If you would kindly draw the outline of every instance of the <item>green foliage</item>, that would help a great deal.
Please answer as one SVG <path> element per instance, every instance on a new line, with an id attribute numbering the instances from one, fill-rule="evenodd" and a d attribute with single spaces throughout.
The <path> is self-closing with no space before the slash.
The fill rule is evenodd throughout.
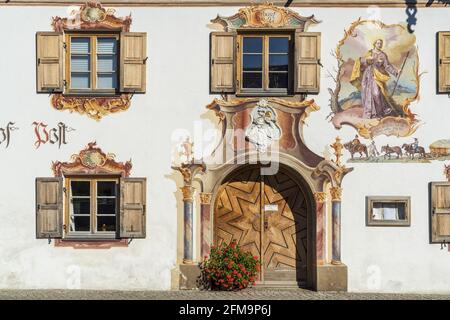
<path id="1" fill-rule="evenodd" d="M 210 257 L 205 257 L 205 259 L 201 266 L 203 276 L 209 283 L 210 288 L 218 290 L 240 290 L 254 284 L 260 269 L 260 262 L 258 261 L 258 257 L 250 255 L 251 253 L 242 251 L 234 240 L 230 245 L 223 243 L 217 247 L 213 246 L 210 253 Z"/>

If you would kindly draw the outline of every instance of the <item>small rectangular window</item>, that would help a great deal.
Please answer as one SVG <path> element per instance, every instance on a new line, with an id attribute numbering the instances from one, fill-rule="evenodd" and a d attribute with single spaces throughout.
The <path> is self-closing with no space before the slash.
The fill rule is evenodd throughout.
<path id="1" fill-rule="evenodd" d="M 110 92 L 114 93 L 118 88 L 118 36 L 94 35 L 77 35 L 68 35 L 70 46 L 69 52 L 70 60 L 69 67 L 67 71 L 70 76 L 68 93 L 73 92 L 79 93 L 82 92 L 90 93 L 103 92 Z"/>
<path id="2" fill-rule="evenodd" d="M 410 226 L 410 197 L 394 197 L 390 196 L 382 197 L 372 197 L 366 197 L 367 212 L 366 219 L 367 226 Z"/>
<path id="3" fill-rule="evenodd" d="M 287 93 L 290 87 L 291 62 L 291 35 L 241 35 L 240 41 L 242 46 L 241 64 L 241 84 L 240 88 L 242 93 Z"/>

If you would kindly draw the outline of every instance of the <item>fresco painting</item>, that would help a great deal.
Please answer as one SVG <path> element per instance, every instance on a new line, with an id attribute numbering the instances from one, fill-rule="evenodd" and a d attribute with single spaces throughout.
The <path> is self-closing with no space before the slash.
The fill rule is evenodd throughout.
<path id="1" fill-rule="evenodd" d="M 328 89 L 331 95 L 330 104 L 332 111 L 332 122 L 335 128 L 339 129 L 344 125 L 353 126 L 361 137 L 372 138 L 382 135 L 389 136 L 406 137 L 412 135 L 420 124 L 417 117 L 410 109 L 410 104 L 419 98 L 419 61 L 415 36 L 409 33 L 405 25 L 401 24 L 387 25 L 379 21 L 359 19 L 351 25 L 340 42 L 334 54 L 338 61 L 338 66 L 335 77 L 331 74 L 336 83 L 335 89 Z"/>
<path id="2" fill-rule="evenodd" d="M 435 141 L 428 146 L 423 146 L 420 142 L 418 138 L 410 138 L 394 145 L 377 143 L 374 138 L 367 141 L 357 135 L 351 140 L 343 143 L 346 154 L 350 157 L 347 162 L 352 163 L 381 163 L 385 162 L 396 163 L 429 163 L 434 160 L 443 161 L 450 160 L 450 139 L 442 139 Z"/>

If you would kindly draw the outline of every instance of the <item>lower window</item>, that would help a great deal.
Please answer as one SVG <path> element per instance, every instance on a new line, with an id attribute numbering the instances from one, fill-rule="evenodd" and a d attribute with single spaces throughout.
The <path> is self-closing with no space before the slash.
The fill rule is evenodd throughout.
<path id="1" fill-rule="evenodd" d="M 117 230 L 118 203 L 119 183 L 118 179 L 112 178 L 67 178 L 66 183 L 66 194 L 68 207 L 65 215 L 66 221 L 65 225 L 67 238 L 72 236 L 91 237 L 98 236 L 104 238 L 115 237 Z"/>

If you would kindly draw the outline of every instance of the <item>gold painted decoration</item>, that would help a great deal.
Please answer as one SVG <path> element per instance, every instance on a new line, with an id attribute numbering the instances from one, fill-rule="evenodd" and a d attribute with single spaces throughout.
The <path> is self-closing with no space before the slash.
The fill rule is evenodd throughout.
<path id="1" fill-rule="evenodd" d="M 340 137 L 336 137 L 335 141 L 334 143 L 330 145 L 334 150 L 335 159 L 336 160 L 332 161 L 336 163 L 336 165 L 341 166 L 341 158 L 343 154 L 342 153 L 343 145 L 342 145 Z"/>
<path id="2" fill-rule="evenodd" d="M 192 186 L 184 186 L 180 188 L 182 192 L 183 196 L 183 201 L 193 201 L 193 197 L 195 190 Z"/>
<path id="3" fill-rule="evenodd" d="M 99 2 L 93 1 L 88 1 L 77 10 L 72 11 L 69 16 L 65 18 L 57 17 L 53 17 L 52 24 L 54 31 L 58 32 L 62 32 L 65 30 L 96 30 L 100 29 L 117 30 L 125 32 L 129 32 L 132 21 L 131 15 L 124 17 L 115 17 L 115 10 L 111 8 L 105 9 Z"/>
<path id="4" fill-rule="evenodd" d="M 413 134 L 419 125 L 418 117 L 410 110 L 410 104 L 419 99 L 420 76 L 418 51 L 414 34 L 409 33 L 404 23 L 387 25 L 380 21 L 358 19 L 344 32 L 344 36 L 333 55 L 336 57 L 338 66 L 336 75 L 329 74 L 337 84 L 334 89 L 328 88 L 331 95 L 330 104 L 332 111 L 332 117 L 331 121 L 336 129 L 341 129 L 343 125 L 349 125 L 355 128 L 360 136 L 366 138 L 374 138 L 380 135 L 402 137 L 407 137 Z"/>
<path id="5" fill-rule="evenodd" d="M 319 203 L 322 203 L 326 201 L 326 196 L 327 196 L 325 192 L 315 192 L 314 195 L 315 201 Z"/>
<path id="6" fill-rule="evenodd" d="M 58 110 L 68 110 L 71 112 L 77 112 L 81 114 L 84 114 L 93 119 L 98 120 L 107 115 L 127 110 L 131 104 L 131 94 L 123 94 L 117 97 L 81 97 L 65 96 L 61 94 L 53 94 L 51 98 L 51 103 L 52 107 Z"/>
<path id="7" fill-rule="evenodd" d="M 268 97 L 264 99 L 270 103 L 276 103 L 282 106 L 290 108 L 303 108 L 309 112 L 321 110 L 320 108 L 313 99 L 300 101 L 294 100 L 289 100 L 280 98 L 272 97 Z M 216 98 L 209 104 L 206 107 L 211 110 L 215 110 L 219 107 L 226 107 L 228 108 L 239 107 L 245 104 L 256 103 L 260 101 L 260 98 L 254 97 L 249 98 L 239 98 L 228 100 Z"/>
<path id="8" fill-rule="evenodd" d="M 129 32 L 132 21 L 131 14 L 124 17 L 116 17 L 114 9 L 110 8 L 106 9 L 98 2 L 94 1 L 88 1 L 77 9 L 72 11 L 66 18 L 56 17 L 52 17 L 52 27 L 55 32 L 60 32 L 78 30 L 88 31 L 89 30 L 115 31 L 122 32 Z M 127 110 L 131 104 L 132 94 L 122 94 L 118 96 L 93 97 L 73 96 L 67 96 L 63 94 L 51 94 L 51 106 L 57 110 L 67 110 L 71 112 L 76 112 L 98 121 L 107 115 Z"/>
<path id="9" fill-rule="evenodd" d="M 287 8 L 275 6 L 271 3 L 268 2 L 264 4 L 260 4 L 242 8 L 235 15 L 227 17 L 223 17 L 219 15 L 210 22 L 220 24 L 224 29 L 224 31 L 229 31 L 246 28 L 250 29 L 259 28 L 284 28 L 299 29 L 302 31 L 306 31 L 309 25 L 321 23 L 313 15 L 306 17 L 301 16 L 296 12 Z"/>
<path id="10" fill-rule="evenodd" d="M 56 161 L 52 163 L 52 169 L 55 177 L 59 177 L 65 175 L 94 174 L 106 174 L 119 175 L 123 177 L 129 177 L 132 166 L 131 160 L 124 163 L 115 161 L 115 155 L 111 153 L 104 153 L 96 144 L 96 142 L 90 142 L 88 146 L 77 154 L 72 155 L 70 162 L 64 162 Z"/>
<path id="11" fill-rule="evenodd" d="M 200 193 L 200 200 L 201 204 L 209 204 L 211 203 L 212 195 L 211 193 Z"/>
<path id="12" fill-rule="evenodd" d="M 330 188 L 331 200 L 334 201 L 341 201 L 342 189 L 343 188 L 337 187 L 332 187 Z"/>

